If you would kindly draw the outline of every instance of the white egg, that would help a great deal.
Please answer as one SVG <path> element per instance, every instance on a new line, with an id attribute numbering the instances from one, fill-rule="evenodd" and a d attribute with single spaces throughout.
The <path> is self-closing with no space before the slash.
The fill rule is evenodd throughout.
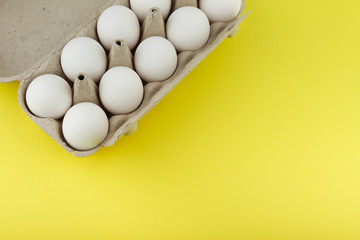
<path id="1" fill-rule="evenodd" d="M 46 74 L 38 77 L 33 80 L 28 87 L 26 93 L 26 102 L 28 107 L 33 114 L 39 117 L 45 118 L 49 118 L 58 119 L 64 116 L 67 110 L 71 107 L 72 103 L 72 91 L 70 86 L 64 79 L 59 76 L 51 74 Z"/>
<path id="2" fill-rule="evenodd" d="M 168 17 L 170 11 L 171 5 L 171 0 L 130 0 L 130 5 L 132 10 L 134 11 L 138 18 L 140 22 L 143 22 L 150 8 L 156 7 L 160 9 L 162 16 L 164 20 Z"/>
<path id="3" fill-rule="evenodd" d="M 87 102 L 83 102 L 75 105 L 69 109 L 65 116 L 63 120 L 62 127 L 63 134 L 65 139 L 69 145 L 75 149 L 82 151 L 89 150 L 94 148 L 100 145 L 106 137 L 108 133 L 109 127 L 109 122 L 107 117 L 104 111 L 100 107 L 95 104 Z"/>
<path id="4" fill-rule="evenodd" d="M 124 6 L 119 5 L 115 5 L 106 9 L 100 16 L 98 20 L 97 27 L 97 31 L 100 41 L 105 48 L 110 51 L 114 41 L 119 40 L 124 40 L 129 48 L 132 50 L 135 47 L 139 40 L 140 34 L 140 25 L 135 13 L 128 8 Z"/>
<path id="5" fill-rule="evenodd" d="M 141 79 L 135 71 L 127 67 L 120 66 L 112 68 L 105 73 L 100 82 L 99 87 L 100 98 L 102 103 L 106 109 L 110 112 L 115 115 L 126 114 L 130 113 L 136 110 L 142 102 L 144 91 Z"/>
<path id="6" fill-rule="evenodd" d="M 155 37 L 150 37 L 141 42 L 136 51 L 134 58 L 135 68 L 137 72 L 143 80 L 149 82 L 162 81 L 167 79 L 172 76 L 176 69 L 178 60 L 176 51 L 174 47 L 171 42 L 164 38 L 157 36 L 153 36 Z"/>
<path id="7" fill-rule="evenodd" d="M 210 25 L 208 19 L 204 13 L 200 9 L 193 7 L 189 6 L 185 6 L 178 9 L 171 14 L 167 22 L 166 29 L 167 37 L 172 43 L 179 52 L 184 51 L 194 51 L 199 49 L 204 46 L 207 42 L 209 38 L 210 32 Z"/>
<path id="8" fill-rule="evenodd" d="M 85 37 L 78 37 L 69 41 L 65 46 L 62 51 L 61 56 L 61 65 L 64 73 L 71 81 L 75 81 L 75 80 L 79 73 L 85 73 L 91 77 L 94 82 L 98 82 L 106 70 L 107 66 L 107 57 L 105 52 L 101 45 L 98 42 L 91 38 Z"/>
<path id="9" fill-rule="evenodd" d="M 220 0 L 222 1 L 216 0 L 200 0 L 199 2 L 199 6 L 202 11 L 204 11 L 208 18 L 209 18 L 210 22 L 226 22 L 231 20 L 236 17 L 240 10 L 241 6 L 241 0 Z"/>

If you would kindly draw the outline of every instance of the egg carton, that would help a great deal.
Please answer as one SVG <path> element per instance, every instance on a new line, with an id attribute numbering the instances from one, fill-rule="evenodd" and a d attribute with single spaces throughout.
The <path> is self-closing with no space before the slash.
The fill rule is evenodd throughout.
<path id="1" fill-rule="evenodd" d="M 211 30 L 210 37 L 205 46 L 196 51 L 187 51 L 178 53 L 178 65 L 174 74 L 167 80 L 160 82 L 156 82 L 144 83 L 144 98 L 139 108 L 135 111 L 126 115 L 112 115 L 108 113 L 109 121 L 109 132 L 106 138 L 101 145 L 93 149 L 86 151 L 79 151 L 68 145 L 63 136 L 62 131 L 62 120 L 56 120 L 48 118 L 40 118 L 32 114 L 27 106 L 25 98 L 27 88 L 32 81 L 37 77 L 44 74 L 55 74 L 67 79 L 61 68 L 60 61 L 61 51 L 67 42 L 76 37 L 89 37 L 99 41 L 96 30 L 97 20 L 101 13 L 107 8 L 113 5 L 121 5 L 129 7 L 129 0 L 116 0 L 112 1 L 106 1 L 101 8 L 84 23 L 75 28 L 73 32 L 64 38 L 58 46 L 21 74 L 10 77 L 2 77 L 0 72 L 0 82 L 20 81 L 20 85 L 18 91 L 18 100 L 21 107 L 26 114 L 41 128 L 69 153 L 75 156 L 82 157 L 88 156 L 95 153 L 102 147 L 112 146 L 122 135 L 129 135 L 137 129 L 137 122 L 153 107 L 163 98 L 188 74 L 227 37 L 232 37 L 237 33 L 239 24 L 246 18 L 250 11 L 243 15 L 245 4 L 244 0 L 242 0 L 241 9 L 237 17 L 230 21 L 226 22 L 216 22 L 211 24 Z M 73 90 L 73 105 L 82 102 L 92 102 L 102 107 L 99 99 L 98 86 L 84 73 L 80 73 L 74 83 L 68 80 Z M 152 36 L 159 36 L 166 37 L 165 27 L 165 23 L 160 11 L 157 7 L 149 10 L 141 28 L 140 42 L 145 39 Z M 134 69 L 133 62 L 133 54 L 122 39 L 115 41 L 108 55 L 108 69 L 117 66 L 125 66 Z M 198 6 L 198 0 L 172 0 L 172 12 L 177 9 L 184 6 Z"/>

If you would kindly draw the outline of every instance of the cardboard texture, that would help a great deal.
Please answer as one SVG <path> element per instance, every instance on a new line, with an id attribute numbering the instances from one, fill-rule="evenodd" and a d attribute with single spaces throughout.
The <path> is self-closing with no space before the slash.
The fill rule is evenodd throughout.
<path id="1" fill-rule="evenodd" d="M 60 64 L 60 57 L 62 49 L 67 42 L 75 37 L 85 36 L 90 37 L 98 41 L 96 30 L 97 19 L 104 10 L 112 5 L 123 5 L 129 7 L 129 0 L 102 1 L 98 0 L 64 1 L 12 0 L 0 3 L 0 14 L 4 14 L 0 22 L 0 28 L 6 30 L 15 28 L 29 35 L 23 39 L 12 39 L 9 35 L 1 35 L 0 41 L 7 43 L 1 46 L 0 71 L 0 82 L 20 81 L 18 93 L 18 100 L 21 107 L 30 118 L 68 152 L 76 156 L 83 157 L 91 155 L 104 146 L 111 146 L 123 135 L 129 135 L 137 129 L 137 121 L 143 116 L 165 96 L 212 51 L 228 36 L 234 36 L 238 30 L 238 26 L 247 16 L 249 12 L 242 16 L 246 2 L 242 1 L 242 7 L 237 17 L 229 22 L 218 22 L 211 24 L 210 38 L 204 47 L 196 51 L 186 51 L 178 54 L 178 65 L 175 73 L 168 79 L 162 82 L 144 83 L 144 97 L 142 103 L 138 109 L 132 113 L 125 115 L 112 115 L 108 113 L 110 126 L 108 136 L 100 146 L 88 151 L 78 151 L 70 147 L 66 142 L 61 131 L 62 125 L 62 120 L 35 117 L 29 110 L 26 104 L 25 97 L 26 90 L 32 80 L 41 75 L 48 73 L 56 74 L 66 79 Z M 73 104 L 86 101 L 95 103 L 102 107 L 99 97 L 98 86 L 84 73 L 80 73 L 75 82 L 68 81 L 73 89 Z M 141 28 L 141 40 L 154 36 L 161 36 L 166 37 L 165 28 L 165 23 L 158 7 L 149 10 L 148 14 Z M 124 41 L 120 39 L 115 41 L 108 56 L 108 68 L 116 66 L 126 66 L 133 69 L 133 54 L 129 49 Z M 197 6 L 197 0 L 173 0 L 173 10 L 183 6 Z M 37 16 L 37 11 L 46 11 L 45 5 L 49 8 L 49 13 L 44 16 Z M 31 12 L 27 15 L 16 12 L 20 9 Z M 44 10 L 32 10 L 37 3 Z M 12 44 L 21 47 L 13 52 Z M 53 18 L 54 14 L 64 14 L 57 17 Z M 28 43 L 21 46 L 24 41 Z"/>

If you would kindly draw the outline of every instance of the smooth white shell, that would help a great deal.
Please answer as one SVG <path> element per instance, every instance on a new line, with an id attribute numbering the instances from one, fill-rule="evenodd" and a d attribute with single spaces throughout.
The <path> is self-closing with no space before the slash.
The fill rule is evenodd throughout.
<path id="1" fill-rule="evenodd" d="M 94 82 L 98 82 L 106 70 L 107 66 L 107 57 L 105 52 L 101 45 L 98 42 L 91 38 L 85 37 L 78 37 L 69 41 L 65 46 L 62 51 L 61 56 L 61 64 L 63 71 L 70 81 L 74 81 L 79 73 L 87 73 Z"/>
<path id="2" fill-rule="evenodd" d="M 154 36 L 155 37 L 150 37 L 141 42 L 136 51 L 134 58 L 135 68 L 137 72 L 143 80 L 149 82 L 162 81 L 167 79 L 172 76 L 176 69 L 178 60 L 176 51 L 174 47 L 171 42 L 166 39 L 162 37 Z"/>
<path id="3" fill-rule="evenodd" d="M 210 34 L 210 26 L 209 21 L 206 15 L 200 9 L 193 7 L 189 6 L 185 6 L 178 9 L 171 14 L 167 22 L 166 29 L 167 37 L 175 47 L 178 52 L 185 51 L 194 51 L 199 49 L 205 45 L 209 38 Z"/>
<path id="4" fill-rule="evenodd" d="M 39 117 L 45 118 L 49 118 L 58 119 L 64 116 L 67 110 L 71 107 L 72 103 L 72 91 L 70 86 L 64 79 L 59 76 L 52 74 L 46 74 L 38 77 L 33 80 L 28 87 L 26 93 L 26 102 L 28 107 L 33 114 Z"/>
<path id="5" fill-rule="evenodd" d="M 210 21 L 211 22 L 226 22 L 231 20 L 236 17 L 240 10 L 241 6 L 241 0 L 200 0 L 199 2 L 199 6 L 202 11 L 206 14 Z"/>
<path id="6" fill-rule="evenodd" d="M 140 34 L 140 25 L 135 13 L 128 8 L 124 6 L 119 5 L 115 5 L 106 9 L 100 16 L 98 20 L 97 27 L 97 31 L 100 41 L 105 48 L 110 51 L 111 47 L 116 40 L 124 40 L 129 48 L 132 50 L 135 47 L 139 40 Z"/>
<path id="7" fill-rule="evenodd" d="M 127 67 L 120 66 L 112 68 L 105 73 L 100 82 L 99 86 L 100 98 L 102 103 L 106 109 L 110 112 L 115 115 L 126 114 L 130 113 L 137 109 L 141 103 L 143 98 L 144 90 L 141 79 L 135 71 Z"/>
<path id="8" fill-rule="evenodd" d="M 83 102 L 75 105 L 69 109 L 65 116 L 63 120 L 62 126 L 63 134 L 65 139 L 69 145 L 78 150 L 83 151 L 92 149 L 100 145 L 108 134 L 109 127 L 109 123 L 107 117 L 105 113 L 100 107 L 95 104 L 87 102 Z"/>
<path id="9" fill-rule="evenodd" d="M 162 16 L 164 20 L 168 17 L 171 7 L 171 0 L 130 0 L 130 4 L 131 8 L 137 16 L 140 22 L 143 22 L 150 8 L 156 7 L 159 8 L 162 14 Z"/>

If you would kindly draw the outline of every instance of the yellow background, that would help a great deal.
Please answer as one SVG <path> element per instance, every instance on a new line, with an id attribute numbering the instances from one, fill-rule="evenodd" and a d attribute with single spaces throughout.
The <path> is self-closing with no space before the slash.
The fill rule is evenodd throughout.
<path id="1" fill-rule="evenodd" d="M 331 1 L 247 0 L 247 8 L 253 11 L 241 25 L 239 34 L 233 39 L 227 39 L 157 106 L 139 122 L 139 130 L 130 137 L 123 137 L 115 146 L 103 149 L 89 158 L 76 158 L 69 155 L 26 116 L 17 103 L 17 83 L 0 84 L 0 239 L 240 239 L 360 239 L 360 61 L 359 16 L 360 2 L 356 0 Z"/>

